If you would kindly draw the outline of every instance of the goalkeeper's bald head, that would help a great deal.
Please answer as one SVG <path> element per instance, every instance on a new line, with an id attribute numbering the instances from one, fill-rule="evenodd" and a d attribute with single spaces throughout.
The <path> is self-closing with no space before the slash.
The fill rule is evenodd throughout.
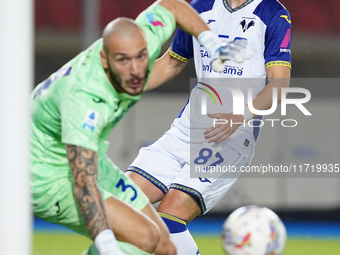
<path id="1" fill-rule="evenodd" d="M 132 41 L 142 42 L 146 42 L 145 36 L 143 31 L 135 21 L 131 19 L 127 18 L 117 18 L 109 23 L 105 28 L 102 33 L 103 43 L 103 50 L 108 54 L 114 44 L 118 42 L 123 43 Z"/>

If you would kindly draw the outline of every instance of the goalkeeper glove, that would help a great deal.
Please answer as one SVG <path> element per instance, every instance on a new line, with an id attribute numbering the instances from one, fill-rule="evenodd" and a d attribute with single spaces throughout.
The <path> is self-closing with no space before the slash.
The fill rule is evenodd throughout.
<path id="1" fill-rule="evenodd" d="M 220 49 L 218 58 L 212 59 L 211 64 L 214 71 L 218 72 L 222 72 L 224 68 L 223 62 L 229 59 L 230 60 L 238 63 L 242 63 L 243 61 L 252 57 L 253 55 L 253 49 L 250 43 L 245 39 L 235 39 L 234 41 L 227 43 L 228 44 L 224 43 Z"/>

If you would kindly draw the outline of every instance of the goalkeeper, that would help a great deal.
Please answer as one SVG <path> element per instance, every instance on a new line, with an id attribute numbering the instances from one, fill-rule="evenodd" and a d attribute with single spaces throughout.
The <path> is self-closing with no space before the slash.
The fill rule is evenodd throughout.
<path id="1" fill-rule="evenodd" d="M 86 254 L 116 255 L 127 254 L 133 255 L 144 254 L 176 254 L 176 249 L 170 240 L 168 229 L 150 204 L 147 198 L 138 187 L 113 164 L 106 154 L 108 145 L 105 140 L 117 123 L 140 98 L 155 60 L 159 54 L 163 43 L 170 37 L 177 25 L 199 39 L 200 43 L 206 48 L 214 59 L 220 60 L 220 42 L 217 36 L 209 30 L 207 26 L 187 3 L 181 0 L 160 0 L 141 13 L 135 21 L 124 18 L 117 19 L 108 24 L 103 32 L 103 38 L 97 41 L 36 87 L 31 96 L 32 111 L 31 138 L 32 145 L 31 162 L 32 182 L 31 186 L 34 214 L 47 221 L 65 226 L 92 239 L 94 243 Z M 242 57 L 241 50 L 230 54 L 237 57 Z M 221 59 L 228 58 L 228 54 Z"/>

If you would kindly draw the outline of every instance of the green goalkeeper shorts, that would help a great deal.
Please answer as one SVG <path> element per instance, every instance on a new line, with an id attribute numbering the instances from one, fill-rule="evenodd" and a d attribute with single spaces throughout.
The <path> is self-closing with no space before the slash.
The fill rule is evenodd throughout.
<path id="1" fill-rule="evenodd" d="M 62 225 L 77 232 L 78 233 L 89 237 L 88 231 L 81 215 L 76 201 L 73 194 L 73 177 L 69 168 L 69 176 L 62 176 L 58 177 L 58 168 L 50 165 L 36 164 L 32 166 L 34 173 L 43 173 L 55 171 L 55 175 L 48 174 L 42 175 L 33 174 L 32 179 L 32 195 L 34 212 L 36 216 L 52 223 Z M 97 182 L 104 201 L 113 196 L 125 202 L 138 210 L 142 210 L 147 205 L 149 201 L 145 195 L 133 181 L 128 177 L 124 175 L 122 171 L 117 167 L 113 163 L 105 154 L 98 154 L 99 161 L 98 180 Z"/>

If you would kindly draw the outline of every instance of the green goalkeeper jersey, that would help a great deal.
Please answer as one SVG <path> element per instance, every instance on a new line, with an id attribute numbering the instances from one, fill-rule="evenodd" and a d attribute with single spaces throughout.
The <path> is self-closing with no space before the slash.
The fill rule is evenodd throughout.
<path id="1" fill-rule="evenodd" d="M 109 81 L 101 64 L 100 52 L 104 46 L 101 38 L 86 50 L 82 52 L 43 82 L 39 84 L 31 94 L 32 112 L 31 138 L 32 146 L 31 162 L 36 166 L 41 165 L 49 165 L 60 168 L 70 168 L 66 154 L 65 144 L 77 145 L 99 152 L 105 147 L 104 142 L 110 132 L 125 115 L 130 108 L 140 99 L 141 95 L 134 96 L 124 93 L 118 93 Z M 175 28 L 175 22 L 171 12 L 159 5 L 152 5 L 138 16 L 136 21 L 146 34 L 147 46 L 150 61 L 149 72 L 160 52 L 162 44 L 170 37 Z M 53 172 L 42 175 L 68 175 L 71 173 Z"/>

